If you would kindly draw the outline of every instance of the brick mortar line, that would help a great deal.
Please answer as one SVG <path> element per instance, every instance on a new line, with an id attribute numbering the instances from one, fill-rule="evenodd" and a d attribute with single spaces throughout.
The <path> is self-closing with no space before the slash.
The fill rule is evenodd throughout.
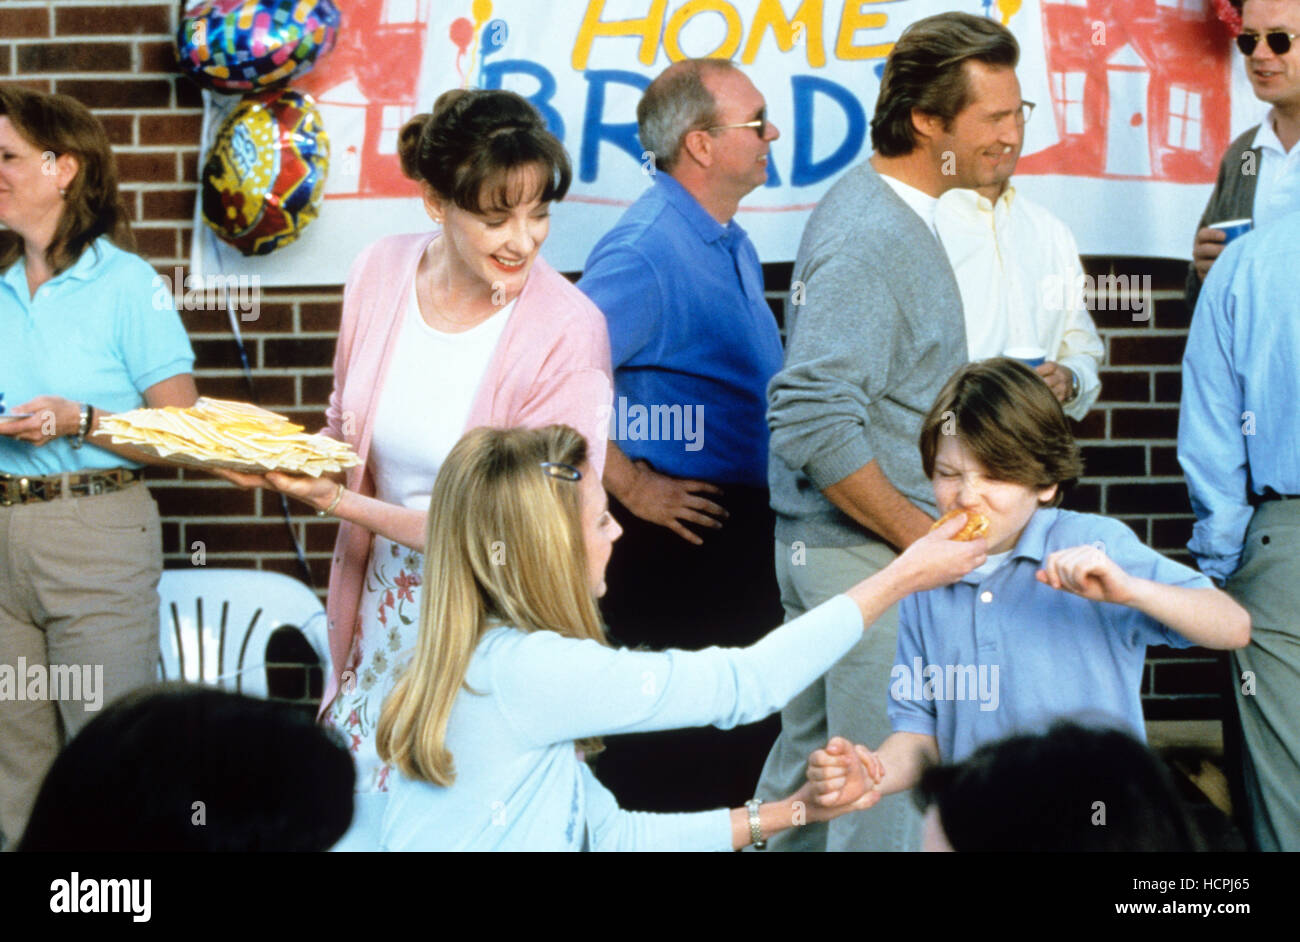
<path id="1" fill-rule="evenodd" d="M 234 563 L 251 558 L 256 561 L 296 562 L 296 555 L 284 551 L 259 548 L 244 550 L 213 550 L 210 546 L 203 549 L 205 564 L 201 566 L 193 566 L 192 557 L 197 550 L 186 549 L 179 552 L 168 552 L 164 554 L 164 561 L 170 560 L 174 563 L 190 560 L 190 568 L 199 569 L 222 563 Z M 304 550 L 308 562 L 328 562 L 332 557 L 332 551 L 315 550 L 309 551 Z M 190 540 L 183 540 L 181 545 L 190 546 Z M 240 564 L 230 568 L 249 568 Z"/>
<path id="2" fill-rule="evenodd" d="M 205 558 L 209 560 L 227 561 L 254 556 L 263 561 L 272 561 L 281 562 L 296 561 L 296 556 L 291 553 L 264 550 L 244 552 L 206 551 Z M 310 551 L 306 553 L 308 560 L 324 561 L 332 557 L 332 551 Z M 169 552 L 164 554 L 164 559 L 173 561 L 188 560 L 193 556 L 192 552 Z M 195 569 L 205 568 L 205 566 L 190 566 Z"/>
<path id="3" fill-rule="evenodd" d="M 98 40 L 97 45 L 119 44 L 133 45 L 143 43 L 154 43 L 166 41 L 175 46 L 175 33 L 161 34 L 138 33 L 120 34 L 101 34 L 88 34 Z M 63 45 L 69 42 L 79 41 L 85 37 L 79 34 L 57 35 L 43 37 L 17 36 L 0 40 L 11 44 L 16 47 L 34 45 Z M 46 73 L 31 73 L 38 76 L 52 75 L 63 76 L 83 74 L 76 72 L 58 71 Z M 12 0 L 5 0 L 0 9 L 14 9 Z M 178 71 L 169 74 L 178 76 L 182 74 Z M 139 73 L 149 75 L 154 75 L 159 73 Z"/>
<path id="4" fill-rule="evenodd" d="M 183 117 L 202 116 L 204 110 L 200 107 L 174 106 L 167 109 L 145 108 L 129 108 L 107 107 L 90 109 L 99 117 L 169 117 L 178 116 Z M 116 73 L 117 78 L 127 73 Z"/>
<path id="5" fill-rule="evenodd" d="M 1114 484 L 1125 483 L 1181 483 L 1186 475 L 1174 475 L 1166 474 L 1156 475 L 1152 474 L 1139 477 L 1132 475 L 1108 477 L 1107 481 Z"/>
<path id="6" fill-rule="evenodd" d="M 156 81 L 171 81 L 189 78 L 179 71 L 160 72 L 156 71 L 143 72 L 132 69 L 120 70 L 90 70 L 78 72 L 50 72 L 28 71 L 23 77 L 56 82 L 63 81 L 85 81 L 122 80 L 127 77 L 134 79 Z M 169 35 L 152 37 L 130 34 L 130 39 L 123 35 L 88 34 L 84 36 L 61 36 L 41 38 L 27 41 L 9 40 L 16 48 L 23 45 L 67 45 L 75 43 L 89 45 L 133 44 L 140 41 L 157 42 L 173 42 L 173 37 Z M 131 111 L 137 109 L 115 109 L 121 111 Z M 197 110 L 191 107 L 184 110 Z"/>
<path id="7" fill-rule="evenodd" d="M 1161 327 L 1154 326 L 1140 327 L 1098 327 L 1099 334 L 1103 332 L 1110 338 L 1146 337 L 1151 336 L 1163 337 L 1178 333 L 1185 333 L 1190 328 L 1173 326 Z"/>
<path id="8" fill-rule="evenodd" d="M 43 8 L 74 7 L 85 8 L 102 7 L 106 9 L 140 9 L 150 7 L 169 7 L 168 3 L 157 0 L 119 0 L 113 3 L 106 3 L 101 0 L 57 0 L 5 0 L 5 6 L 21 6 L 25 8 Z"/>
<path id="9" fill-rule="evenodd" d="M 1108 437 L 1095 439 L 1085 438 L 1076 438 L 1076 441 L 1082 445 L 1134 445 L 1158 443 L 1163 444 L 1176 443 L 1176 437 L 1137 439 L 1116 439 Z"/>

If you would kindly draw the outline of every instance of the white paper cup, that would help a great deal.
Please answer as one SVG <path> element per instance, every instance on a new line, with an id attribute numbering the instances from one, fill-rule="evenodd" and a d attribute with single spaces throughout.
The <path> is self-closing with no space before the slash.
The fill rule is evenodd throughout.
<path id="1" fill-rule="evenodd" d="M 1224 232 L 1226 236 L 1225 245 L 1253 228 L 1253 219 L 1238 219 L 1212 223 L 1207 227 L 1217 229 Z"/>
<path id="2" fill-rule="evenodd" d="M 1046 361 L 1046 352 L 1042 347 L 1028 346 L 1017 346 L 1008 348 L 1003 352 L 1003 356 L 1020 361 L 1031 368 L 1035 368 Z"/>

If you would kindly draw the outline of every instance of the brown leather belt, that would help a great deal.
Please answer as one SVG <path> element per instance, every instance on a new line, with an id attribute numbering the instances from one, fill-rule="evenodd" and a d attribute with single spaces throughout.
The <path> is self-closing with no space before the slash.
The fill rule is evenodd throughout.
<path id="1" fill-rule="evenodd" d="M 56 500 L 62 497 L 91 496 L 115 492 L 141 479 L 140 471 L 133 469 L 115 468 L 74 474 L 56 475 L 45 477 L 0 474 L 0 506 L 6 506 Z"/>

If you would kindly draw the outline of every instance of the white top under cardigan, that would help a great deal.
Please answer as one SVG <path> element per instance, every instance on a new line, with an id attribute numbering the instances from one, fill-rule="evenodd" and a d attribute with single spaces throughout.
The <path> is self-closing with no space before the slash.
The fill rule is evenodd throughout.
<path id="1" fill-rule="evenodd" d="M 477 391 L 514 307 L 514 299 L 484 321 L 463 332 L 447 333 L 432 328 L 421 315 L 414 284 L 375 417 L 371 459 L 378 500 L 426 512 L 435 479 L 449 452 L 462 437 Z"/>
<path id="2" fill-rule="evenodd" d="M 445 742 L 454 759 L 456 781 L 448 788 L 395 775 L 384 819 L 382 848 L 391 851 L 436 850 L 732 850 L 729 809 L 671 815 L 623 811 L 575 753 L 574 740 L 588 737 L 712 725 L 725 729 L 757 721 L 775 712 L 839 660 L 863 635 L 858 605 L 842 594 L 775 630 L 751 647 L 655 652 L 618 649 L 545 631 L 528 633 L 502 626 L 487 632 L 473 655 L 466 681 L 453 706 Z"/>

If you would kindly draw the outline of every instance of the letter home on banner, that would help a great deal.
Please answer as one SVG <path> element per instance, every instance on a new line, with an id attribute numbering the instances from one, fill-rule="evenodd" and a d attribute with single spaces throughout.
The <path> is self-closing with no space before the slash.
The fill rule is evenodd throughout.
<path id="1" fill-rule="evenodd" d="M 746 198 L 739 216 L 765 261 L 793 260 L 808 213 L 840 174 L 871 154 L 869 124 L 885 59 L 903 28 L 921 17 L 956 9 L 1001 20 L 1017 37 L 1023 50 L 1018 72 L 1025 100 L 1036 102 L 1017 175 L 1018 188 L 1049 206 L 1071 226 L 1083 253 L 1187 257 L 1194 228 L 1229 140 L 1263 116 L 1210 0 L 547 0 L 335 0 L 343 15 L 337 47 L 293 87 L 316 98 L 330 142 L 331 156 L 322 214 L 298 241 L 266 257 L 247 259 L 215 239 L 195 238 L 197 272 L 260 275 L 266 285 L 340 284 L 357 252 L 379 236 L 431 228 L 414 184 L 401 175 L 396 149 L 398 130 L 411 115 L 429 110 L 438 94 L 453 87 L 506 88 L 532 100 L 572 157 L 575 179 L 567 200 L 554 208 L 552 232 L 543 253 L 558 270 L 579 271 L 591 246 L 647 185 L 650 161 L 636 137 L 635 106 L 644 87 L 671 62 L 687 57 L 720 56 L 737 61 L 764 95 L 782 137 L 773 144 L 767 185 Z M 222 96 L 209 96 L 214 116 L 230 105 Z"/>

